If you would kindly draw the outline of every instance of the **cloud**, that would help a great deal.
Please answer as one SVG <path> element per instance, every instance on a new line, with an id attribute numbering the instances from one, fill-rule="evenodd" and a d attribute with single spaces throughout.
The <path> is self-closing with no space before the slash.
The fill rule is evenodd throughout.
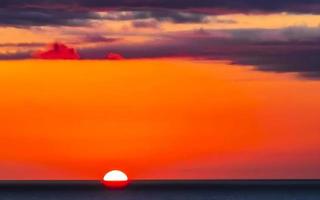
<path id="1" fill-rule="evenodd" d="M 76 42 L 73 43 L 75 44 L 92 43 L 113 43 L 121 40 L 121 38 L 115 37 L 105 37 L 101 35 L 97 34 L 88 34 L 82 37 L 76 38 L 79 40 Z"/>
<path id="2" fill-rule="evenodd" d="M 248 65 L 254 66 L 257 70 L 277 72 L 295 72 L 309 78 L 320 78 L 320 37 L 319 39 L 320 28 L 294 27 L 278 30 L 274 29 L 258 29 L 236 30 L 198 30 L 191 32 L 179 32 L 162 35 L 162 39 L 142 44 L 133 44 L 109 46 L 101 47 L 93 49 L 82 49 L 81 52 L 85 57 L 97 58 L 98 52 L 123 52 L 127 58 L 148 58 L 171 57 L 189 57 L 198 59 L 229 60 L 233 63 L 247 66 Z"/>
<path id="3" fill-rule="evenodd" d="M 297 0 L 268 1 L 254 0 L 202 0 L 204 1 L 188 0 L 184 1 L 178 0 L 135 0 L 131 1 L 123 0 L 116 1 L 116 0 L 105 1 L 99 0 L 83 0 L 73 1 L 63 0 L 53 1 L 49 0 L 45 1 L 37 0 L 21 1 L 17 0 L 9 1 L 0 1 L 0 26 L 15 26 L 19 27 L 42 26 L 79 26 L 90 25 L 92 20 L 131 20 L 152 19 L 160 22 L 185 23 L 204 23 L 208 22 L 208 16 L 224 14 L 243 13 L 241 14 L 258 13 L 278 13 L 283 12 L 316 14 L 320 14 L 320 2 L 316 0 L 307 0 L 303 1 Z M 234 21 L 217 19 L 217 23 L 234 23 Z"/>
<path id="4" fill-rule="evenodd" d="M 151 9 L 149 10 L 132 10 L 123 12 L 117 11 L 110 11 L 105 13 L 101 13 L 101 18 L 109 20 L 119 20 L 117 21 L 126 20 L 131 20 L 152 19 L 162 22 L 163 21 L 169 21 L 173 23 L 203 23 L 207 22 L 207 16 L 206 14 L 187 12 L 178 10 L 160 9 Z"/>
<path id="5" fill-rule="evenodd" d="M 155 29 L 159 28 L 159 23 L 157 21 L 153 20 L 149 21 L 151 20 L 145 21 L 147 20 L 137 20 L 132 22 L 132 26 L 135 28 L 151 28 Z"/>
<path id="6" fill-rule="evenodd" d="M 47 50 L 41 51 L 37 51 L 32 54 L 32 57 L 38 59 L 80 59 L 80 57 L 76 50 L 65 45 L 66 44 L 58 43 L 54 43 L 50 45 L 49 45 Z"/>
<path id="7" fill-rule="evenodd" d="M 17 43 L 11 42 L 13 43 L 0 43 L 0 60 L 7 60 L 22 59 L 26 59 L 30 57 L 31 52 L 38 48 L 42 47 L 45 44 L 43 43 L 34 42 L 26 43 L 28 42 L 21 43 Z"/>
<path id="8" fill-rule="evenodd" d="M 123 60 L 124 58 L 121 54 L 115 53 L 111 53 L 113 52 L 109 53 L 106 55 L 106 59 L 111 60 Z"/>
<path id="9" fill-rule="evenodd" d="M 14 0 L 5 0 L 0 2 L 0 7 L 5 8 L 10 8 L 14 7 L 23 8 L 57 8 L 71 10 L 80 9 L 84 10 L 119 9 L 174 9 L 195 10 L 203 12 L 226 13 L 239 13 L 262 12 L 292 12 L 315 13 L 319 13 L 320 9 L 320 2 L 317 0 L 280 0 L 282 1 L 274 0 L 265 1 L 259 0 L 201 0 L 203 1 L 195 0 L 137 0 L 110 0 L 106 1 L 98 0 L 79 0 L 75 1 L 65 0 L 45 0 L 47 1 L 39 0 L 30 0 L 26 1 Z"/>
<path id="10" fill-rule="evenodd" d="M 207 15 L 203 14 L 197 13 L 184 12 L 175 10 L 154 10 L 152 11 L 144 11 L 146 18 L 149 18 L 154 19 L 160 21 L 170 21 L 174 23 L 203 23 L 207 22 Z"/>
<path id="11" fill-rule="evenodd" d="M 187 31 L 164 33 L 157 35 L 157 40 L 152 40 L 142 43 L 126 43 L 122 42 L 109 44 L 103 42 L 96 45 L 79 49 L 79 53 L 83 59 L 119 59 L 123 56 L 114 53 L 104 56 L 103 52 L 121 52 L 128 58 L 148 58 L 171 57 L 189 57 L 197 59 L 218 59 L 229 60 L 233 63 L 248 66 L 246 65 L 254 66 L 257 70 L 277 72 L 295 72 L 309 78 L 320 78 L 320 61 L 319 57 L 320 53 L 320 28 L 302 27 L 292 27 L 281 29 L 255 29 L 233 30 L 213 30 L 199 29 L 191 31 Z M 74 59 L 79 58 L 78 53 L 73 49 L 61 44 L 50 45 L 49 50 L 34 53 L 35 58 L 59 59 L 66 58 Z M 25 58 L 26 53 L 24 51 L 11 54 L 0 54 L 1 59 Z M 93 36 L 87 40 L 97 41 L 104 40 L 104 37 L 97 36 Z M 68 52 L 67 54 L 62 52 Z"/>
<path id="12" fill-rule="evenodd" d="M 92 12 L 72 11 L 52 9 L 38 9 L 40 8 L 34 9 L 14 9 L 10 8 L 6 9 L 0 7 L 0 26 L 10 26 L 23 27 L 28 26 L 26 27 L 33 26 L 79 26 L 88 25 L 90 20 L 97 19 L 101 19 L 96 13 Z"/>
<path id="13" fill-rule="evenodd" d="M 31 52 L 29 51 L 18 51 L 20 52 L 10 53 L 0 53 L 0 60 L 13 60 L 22 59 L 26 59 L 30 58 L 30 57 Z"/>
<path id="14" fill-rule="evenodd" d="M 93 10 L 77 10 L 55 9 L 33 8 L 10 8 L 6 9 L 0 7 L 0 26 L 26 27 L 45 26 L 90 26 L 93 20 L 112 20 L 116 21 L 133 20 L 143 20 L 147 19 L 161 22 L 168 21 L 174 23 L 206 23 L 208 15 L 199 13 L 194 13 L 186 12 L 175 10 L 146 10 L 142 11 L 140 10 L 124 11 L 126 12 L 119 11 L 97 12 Z"/>
<path id="15" fill-rule="evenodd" d="M 31 46 L 31 48 L 35 47 L 39 47 L 43 46 L 43 43 L 0 43 L 0 48 L 9 47 L 30 48 Z"/>
<path id="16" fill-rule="evenodd" d="M 269 1 L 253 0 L 205 0 L 201 1 L 191 0 L 187 0 L 183 1 L 179 0 L 134 0 L 130 1 L 124 0 L 111 0 L 107 1 L 97 0 L 80 0 L 76 1 L 62 0 L 55 1 L 51 0 L 44 1 L 38 0 L 21 1 L 19 0 L 5 0 L 0 2 L 0 26 L 15 26 L 19 27 L 24 26 L 79 26 L 90 25 L 91 20 L 129 20 L 152 19 L 162 22 L 167 21 L 174 23 L 206 23 L 208 15 L 212 15 L 241 13 L 245 14 L 252 13 L 277 13 L 282 12 L 320 14 L 320 2 L 317 0 L 287 0 L 277 1 L 273 0 Z M 222 20 L 221 23 L 235 23 L 232 21 L 226 21 Z"/>

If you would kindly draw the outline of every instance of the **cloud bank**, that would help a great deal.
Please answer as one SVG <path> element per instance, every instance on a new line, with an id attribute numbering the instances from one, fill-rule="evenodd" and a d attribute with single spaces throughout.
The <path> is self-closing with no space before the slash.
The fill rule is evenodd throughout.
<path id="1" fill-rule="evenodd" d="M 175 23 L 205 23 L 208 15 L 215 15 L 239 13 L 243 14 L 256 13 L 277 13 L 286 12 L 293 13 L 316 14 L 320 14 L 320 2 L 317 0 L 283 0 L 279 1 L 273 0 L 268 1 L 254 0 L 205 0 L 201 1 L 193 0 L 134 0 L 130 1 L 124 0 L 76 0 L 72 1 L 66 0 L 45 0 L 47 1 L 35 0 L 24 1 L 16 0 L 2 0 L 0 3 L 0 25 L 23 26 L 41 26 L 45 25 L 66 26 L 80 26 L 88 23 L 92 20 L 102 20 L 100 19 L 114 20 L 153 19 L 159 21 L 169 21 Z M 96 13 L 108 11 L 108 13 L 102 16 Z M 119 12 L 121 11 L 127 11 L 127 13 Z"/>
<path id="2" fill-rule="evenodd" d="M 44 1 L 40 0 L 30 0 L 26 1 L 14 0 L 4 0 L 0 2 L 0 8 L 56 8 L 72 10 L 70 9 L 80 9 L 86 10 L 89 9 L 93 10 L 112 9 L 157 9 L 161 8 L 166 9 L 176 9 L 195 10 L 204 12 L 209 11 L 219 13 L 223 12 L 227 13 L 231 13 L 239 12 L 237 13 L 260 12 L 289 12 L 318 13 L 320 10 L 320 2 L 317 0 L 280 0 L 282 1 L 274 0 L 265 1 L 259 0 L 204 0 L 200 1 L 196 0 L 144 0 L 133 0 L 129 1 L 125 0 L 78 0 L 74 1 L 64 0 L 48 0 Z"/>

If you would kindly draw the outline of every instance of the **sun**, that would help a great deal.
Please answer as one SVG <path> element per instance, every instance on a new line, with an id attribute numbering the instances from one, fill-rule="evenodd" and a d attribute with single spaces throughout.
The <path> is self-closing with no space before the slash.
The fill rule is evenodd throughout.
<path id="1" fill-rule="evenodd" d="M 128 181 L 128 179 L 127 175 L 123 172 L 119 170 L 111 170 L 113 171 L 108 171 L 110 172 L 106 173 L 103 179 L 105 181 Z"/>
<path id="2" fill-rule="evenodd" d="M 113 188 L 122 188 L 128 185 L 128 176 L 123 172 L 119 170 L 112 170 L 105 174 L 105 176 L 103 178 L 103 183 L 106 187 Z"/>

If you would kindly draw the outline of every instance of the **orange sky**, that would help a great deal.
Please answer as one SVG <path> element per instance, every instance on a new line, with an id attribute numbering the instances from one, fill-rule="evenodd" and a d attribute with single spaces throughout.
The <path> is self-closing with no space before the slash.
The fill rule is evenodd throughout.
<path id="1" fill-rule="evenodd" d="M 156 59 L 152 60 L 108 61 L 39 61 L 33 60 L 11 61 L 0 61 L 0 130 L 1 134 L 0 147 L 0 179 L 100 179 L 106 171 L 116 168 L 124 170 L 133 179 L 148 178 L 314 178 L 320 178 L 318 170 L 320 163 L 316 157 L 319 153 L 320 125 L 317 120 L 320 116 L 320 83 L 316 81 L 300 79 L 294 74 L 281 74 L 253 71 L 252 67 L 232 66 L 226 62 L 201 61 L 174 59 Z"/>

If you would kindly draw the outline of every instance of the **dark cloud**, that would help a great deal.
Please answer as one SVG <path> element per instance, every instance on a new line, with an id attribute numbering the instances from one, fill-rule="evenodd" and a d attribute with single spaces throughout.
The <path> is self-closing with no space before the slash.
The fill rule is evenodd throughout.
<path id="1" fill-rule="evenodd" d="M 309 44 L 281 44 L 276 45 L 265 46 L 257 45 L 252 45 L 250 48 L 243 46 L 248 49 L 245 52 L 237 50 L 238 54 L 234 52 L 231 52 L 222 56 L 222 58 L 226 58 L 232 60 L 233 63 L 245 65 L 252 65 L 256 67 L 256 69 L 264 71 L 281 72 L 297 72 L 307 76 L 311 74 L 320 78 L 320 60 L 318 55 L 320 54 L 320 48 L 314 48 L 314 46 Z M 216 58 L 213 56 L 208 56 L 208 58 Z M 320 44 L 319 42 L 316 43 Z"/>
<path id="2" fill-rule="evenodd" d="M 5 9 L 0 7 L 0 26 L 14 26 L 19 27 L 42 26 L 79 26 L 90 25 L 90 20 L 115 20 L 119 21 L 124 20 L 132 20 L 151 19 L 162 22 L 163 21 L 169 21 L 173 23 L 203 23 L 207 22 L 207 15 L 199 13 L 193 13 L 170 10 L 163 10 L 133 11 L 119 12 L 121 11 L 114 11 L 104 12 L 102 16 L 90 10 L 74 10 L 54 9 L 32 8 L 18 8 L 9 8 Z"/>
<path id="3" fill-rule="evenodd" d="M 118 11 L 111 11 L 104 13 L 101 17 L 102 19 L 113 20 L 121 21 L 122 20 L 134 20 L 149 19 L 153 19 L 161 22 L 162 21 L 169 21 L 175 23 L 203 23 L 207 22 L 207 17 L 209 16 L 205 14 L 188 12 L 176 10 L 160 9 L 152 9 L 148 10 L 134 10 L 122 12 Z"/>
<path id="4" fill-rule="evenodd" d="M 284 29 L 257 29 L 235 30 L 208 30 L 202 29 L 191 31 L 169 33 L 158 35 L 156 40 L 139 44 L 135 44 L 113 43 L 113 45 L 105 44 L 101 42 L 102 45 L 97 45 L 94 47 L 79 49 L 79 53 L 83 59 L 101 59 L 106 57 L 104 52 L 119 52 L 119 55 L 126 55 L 126 58 L 148 58 L 171 57 L 180 57 L 185 56 L 197 59 L 216 59 L 229 60 L 236 64 L 254 66 L 257 70 L 277 72 L 295 72 L 309 78 L 320 78 L 320 28 L 296 27 L 292 27 Z M 8 59 L 15 58 L 24 58 L 25 53 L 18 53 L 13 55 L 0 55 L 0 58 Z M 95 41 L 103 40 L 103 38 L 90 38 Z M 58 48 L 52 48 L 48 51 L 61 52 L 53 50 Z"/>
<path id="5" fill-rule="evenodd" d="M 255 0 L 203 0 L 202 1 L 196 0 L 121 0 L 71 0 L 30 0 L 26 1 L 16 0 L 2 0 L 0 3 L 0 7 L 5 8 L 20 7 L 53 8 L 76 9 L 128 9 L 162 8 L 169 9 L 207 10 L 211 10 L 211 12 L 239 12 L 243 13 L 254 12 L 296 12 L 315 13 L 319 13 L 320 9 L 320 2 L 317 0 L 303 0 L 305 1 L 297 0 Z"/>
<path id="6" fill-rule="evenodd" d="M 152 11 L 147 11 L 143 12 L 145 13 L 147 18 L 151 18 L 155 19 L 159 21 L 170 21 L 174 23 L 200 23 L 207 22 L 207 15 L 196 13 L 183 12 L 172 10 L 156 10 Z"/>
<path id="7" fill-rule="evenodd" d="M 286 12 L 309 13 L 320 13 L 320 2 L 317 0 L 286 0 L 278 1 L 272 0 L 268 1 L 264 0 L 205 0 L 201 1 L 197 0 L 133 0 L 110 0 L 106 1 L 102 0 L 44 0 L 46 1 L 38 0 L 21 1 L 19 0 L 0 0 L 0 26 L 44 26 L 48 25 L 55 26 L 80 26 L 87 25 L 92 19 L 126 20 L 153 19 L 160 21 L 169 21 L 173 23 L 206 23 L 208 15 L 212 15 L 234 13 L 262 13 Z M 108 11 L 105 15 L 101 16 L 96 13 L 96 11 Z M 235 23 L 232 21 L 216 20 L 220 23 Z"/>
<path id="8" fill-rule="evenodd" d="M 255 66 L 257 70 L 277 72 L 296 72 L 307 77 L 320 78 L 320 39 L 316 33 L 320 33 L 320 29 L 314 28 L 315 29 L 298 27 L 299 28 L 290 28 L 282 30 L 266 30 L 262 29 L 242 30 L 234 30 L 210 31 L 202 30 L 191 32 L 184 32 L 166 35 L 160 40 L 140 45 L 126 45 L 89 49 L 84 49 L 80 52 L 86 57 L 95 58 L 99 58 L 99 52 L 111 51 L 112 52 L 120 52 L 126 55 L 127 58 L 146 58 L 169 57 L 179 57 L 184 56 L 199 59 L 229 60 L 235 64 Z M 287 34 L 288 31 L 293 34 Z"/>
<path id="9" fill-rule="evenodd" d="M 99 16 L 94 13 L 89 12 L 73 11 L 69 11 L 50 9 L 51 10 L 37 9 L 5 9 L 1 8 L 0 11 L 0 26 L 16 26 L 20 27 L 31 26 L 58 26 L 62 25 L 67 26 L 81 26 L 87 24 L 89 19 L 99 19 Z"/>

